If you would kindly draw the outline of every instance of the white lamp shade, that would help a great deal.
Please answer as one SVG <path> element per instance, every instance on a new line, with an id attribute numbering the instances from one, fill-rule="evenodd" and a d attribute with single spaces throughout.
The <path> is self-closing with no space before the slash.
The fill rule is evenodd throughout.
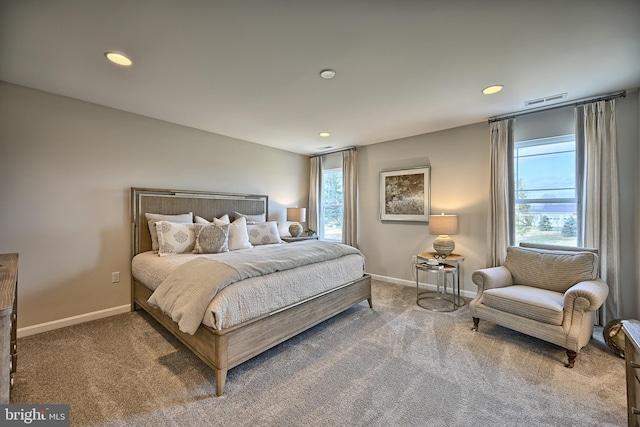
<path id="1" fill-rule="evenodd" d="M 294 207 L 296 208 L 287 208 L 287 221 L 296 222 L 302 222 L 306 221 L 306 208 L 300 208 Z"/>
<path id="2" fill-rule="evenodd" d="M 429 233 L 433 235 L 450 235 L 457 234 L 458 230 L 458 226 L 457 215 L 448 215 L 442 214 L 440 215 L 430 215 L 429 220 Z"/>

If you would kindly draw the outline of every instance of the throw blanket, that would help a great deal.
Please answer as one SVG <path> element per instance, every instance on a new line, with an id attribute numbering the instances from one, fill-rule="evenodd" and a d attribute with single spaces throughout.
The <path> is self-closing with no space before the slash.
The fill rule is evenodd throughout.
<path id="1" fill-rule="evenodd" d="M 357 249 L 343 244 L 317 241 L 282 245 L 273 245 L 257 254 L 250 249 L 223 253 L 215 260 L 204 258 L 197 258 L 180 266 L 161 283 L 148 300 L 151 305 L 160 309 L 177 323 L 181 331 L 193 335 L 201 323 L 207 307 L 218 292 L 233 283 L 252 277 L 263 275 L 338 258 L 351 254 L 362 254 Z"/>

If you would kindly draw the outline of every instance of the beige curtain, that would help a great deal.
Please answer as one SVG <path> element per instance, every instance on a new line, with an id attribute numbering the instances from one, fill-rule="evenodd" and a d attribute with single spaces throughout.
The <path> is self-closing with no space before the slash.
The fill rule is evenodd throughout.
<path id="1" fill-rule="evenodd" d="M 514 187 L 512 170 L 513 160 L 513 131 L 514 119 L 506 119 L 490 123 L 490 160 L 491 164 L 490 201 L 488 220 L 487 259 L 486 257 L 487 268 L 502 265 L 506 257 L 506 250 L 510 242 L 510 231 L 514 218 L 514 212 L 511 201 Z"/>
<path id="2" fill-rule="evenodd" d="M 342 236 L 342 242 L 353 247 L 358 247 L 358 194 L 357 171 L 357 150 L 354 148 L 342 152 L 343 186 L 344 209 L 343 213 Z"/>
<path id="3" fill-rule="evenodd" d="M 319 236 L 321 231 L 318 229 L 319 217 L 318 209 L 320 201 L 321 175 L 321 156 L 310 157 L 310 176 L 309 199 L 307 216 L 308 228 L 316 231 Z"/>
<path id="4" fill-rule="evenodd" d="M 576 107 L 577 133 L 583 140 L 578 142 L 584 149 L 584 166 L 582 186 L 583 207 L 581 220 L 585 246 L 599 249 L 600 275 L 608 284 L 610 291 L 609 296 L 600 311 L 600 323 L 605 325 L 608 321 L 620 318 L 620 284 L 619 280 L 620 264 L 619 260 L 620 248 L 620 223 L 616 133 L 615 100 L 596 102 L 582 106 Z"/>

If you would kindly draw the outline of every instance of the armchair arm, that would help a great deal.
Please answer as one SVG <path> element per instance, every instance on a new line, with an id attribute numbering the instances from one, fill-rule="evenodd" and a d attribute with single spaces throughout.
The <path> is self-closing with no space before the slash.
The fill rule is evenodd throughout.
<path id="1" fill-rule="evenodd" d="M 510 271 L 503 266 L 497 266 L 499 267 L 494 267 L 477 270 L 472 274 L 472 280 L 478 287 L 478 295 L 482 294 L 486 290 L 494 288 L 510 286 L 513 285 L 513 279 Z"/>
<path id="2" fill-rule="evenodd" d="M 579 282 L 567 290 L 564 295 L 564 303 L 565 319 L 567 318 L 566 314 L 576 311 L 588 312 L 596 310 L 602 306 L 608 296 L 609 288 L 607 284 L 601 279 L 592 280 Z"/>

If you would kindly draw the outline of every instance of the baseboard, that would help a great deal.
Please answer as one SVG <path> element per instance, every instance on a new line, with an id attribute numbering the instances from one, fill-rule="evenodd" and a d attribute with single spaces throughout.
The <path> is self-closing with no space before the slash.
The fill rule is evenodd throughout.
<path id="1" fill-rule="evenodd" d="M 379 275 L 369 273 L 374 280 L 378 280 L 387 282 L 397 284 L 413 287 L 415 289 L 416 285 L 415 280 L 411 280 L 401 279 Z M 476 292 L 461 289 L 460 293 L 462 297 L 470 298 L 474 298 L 476 296 Z M 425 284 L 421 282 L 421 287 L 430 290 L 436 290 L 436 284 Z"/>
<path id="2" fill-rule="evenodd" d="M 18 328 L 17 333 L 17 337 L 23 337 L 60 328 L 103 318 L 131 311 L 131 306 L 128 304 L 120 306 L 84 314 L 26 327 Z M 406 286 L 416 287 L 415 281 L 413 281 L 374 274 L 370 274 L 373 279 Z M 471 298 L 475 297 L 475 292 L 461 290 L 462 296 Z M 435 290 L 437 285 L 425 284 L 426 288 Z"/>
<path id="3" fill-rule="evenodd" d="M 131 304 L 120 306 L 79 315 L 53 321 L 17 329 L 17 334 L 18 338 L 36 334 L 60 328 L 103 318 L 131 311 Z"/>

